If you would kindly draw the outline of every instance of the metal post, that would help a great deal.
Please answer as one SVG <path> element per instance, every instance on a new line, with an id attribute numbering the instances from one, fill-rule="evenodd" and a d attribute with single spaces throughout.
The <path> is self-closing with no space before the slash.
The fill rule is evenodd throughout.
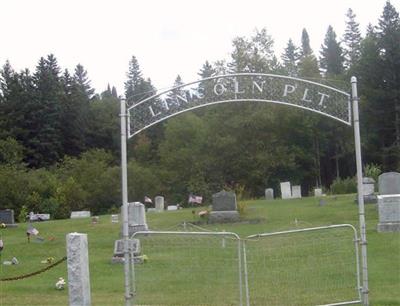
<path id="1" fill-rule="evenodd" d="M 121 168 L 122 190 L 122 206 L 121 211 L 123 223 L 122 231 L 124 244 L 124 269 L 125 291 L 125 305 L 130 306 L 132 296 L 131 292 L 130 279 L 130 256 L 128 242 L 129 237 L 128 222 L 128 202 L 127 179 L 127 128 L 126 123 L 127 119 L 126 108 L 126 103 L 125 99 L 121 99 L 120 104 L 120 108 L 121 112 L 120 116 L 121 120 Z"/>
<path id="2" fill-rule="evenodd" d="M 355 76 L 351 77 L 352 91 L 353 112 L 354 130 L 355 147 L 356 155 L 357 177 L 358 207 L 359 211 L 360 240 L 361 248 L 362 280 L 362 286 L 361 291 L 362 295 L 363 305 L 367 306 L 369 305 L 368 296 L 369 291 L 368 286 L 368 279 L 367 256 L 367 244 L 366 235 L 365 212 L 363 195 L 362 176 L 362 167 L 361 144 L 360 139 L 359 116 L 358 103 L 357 84 L 357 80 Z"/>

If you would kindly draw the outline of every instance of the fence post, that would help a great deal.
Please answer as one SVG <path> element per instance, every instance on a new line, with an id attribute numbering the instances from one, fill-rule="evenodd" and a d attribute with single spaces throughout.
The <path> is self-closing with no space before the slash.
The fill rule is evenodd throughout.
<path id="1" fill-rule="evenodd" d="M 361 145 L 360 137 L 359 120 L 358 98 L 357 87 L 357 80 L 355 76 L 351 77 L 352 91 L 353 109 L 354 131 L 355 147 L 356 155 L 357 177 L 358 206 L 359 210 L 359 220 L 360 232 L 361 242 L 360 240 L 361 248 L 361 254 L 362 274 L 363 284 L 362 289 L 363 305 L 368 306 L 369 305 L 368 296 L 369 289 L 368 288 L 368 279 L 367 256 L 367 244 L 366 235 L 365 212 L 363 195 L 362 176 L 362 168 Z"/>
<path id="2" fill-rule="evenodd" d="M 68 277 L 69 299 L 69 306 L 91 306 L 90 284 L 88 254 L 88 249 L 87 234 L 75 233 L 70 233 L 66 235 L 67 247 L 67 255 Z"/>

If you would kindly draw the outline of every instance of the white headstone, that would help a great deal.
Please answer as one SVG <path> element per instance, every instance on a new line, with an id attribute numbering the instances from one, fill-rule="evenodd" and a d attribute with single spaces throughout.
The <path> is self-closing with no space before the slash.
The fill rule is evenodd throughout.
<path id="1" fill-rule="evenodd" d="M 128 203 L 128 226 L 147 225 L 145 211 L 145 205 L 139 202 L 134 202 L 132 203 Z"/>
<path id="2" fill-rule="evenodd" d="M 91 217 L 91 215 L 90 211 L 72 211 L 71 214 L 70 218 L 72 219 L 77 218 L 87 218 Z"/>
<path id="3" fill-rule="evenodd" d="M 291 190 L 291 186 L 290 182 L 282 182 L 280 183 L 281 193 L 282 199 L 290 199 L 292 197 Z"/>
<path id="4" fill-rule="evenodd" d="M 378 211 L 379 215 L 378 232 L 400 232 L 400 194 L 391 195 L 378 195 Z"/>
<path id="5" fill-rule="evenodd" d="M 379 190 L 379 194 L 382 195 L 400 194 L 400 173 L 394 172 L 388 172 L 380 175 L 378 179 Z"/>
<path id="6" fill-rule="evenodd" d="M 67 249 L 68 284 L 69 292 L 69 306 L 90 306 L 91 304 L 90 284 L 88 254 L 88 247 L 87 234 L 75 233 L 71 233 L 66 235 Z"/>
<path id="7" fill-rule="evenodd" d="M 301 195 L 301 186 L 299 185 L 296 185 L 292 186 L 292 198 L 299 198 L 303 197 Z"/>
<path id="8" fill-rule="evenodd" d="M 363 179 L 363 196 L 370 195 L 374 194 L 375 190 L 375 180 L 373 178 L 365 177 Z"/>
<path id="9" fill-rule="evenodd" d="M 164 211 L 164 197 L 162 196 L 156 196 L 155 199 L 155 208 L 157 212 L 161 212 Z"/>
<path id="10" fill-rule="evenodd" d="M 111 222 L 114 223 L 119 223 L 119 215 L 117 214 L 112 214 L 111 217 Z"/>
<path id="11" fill-rule="evenodd" d="M 321 197 L 322 195 L 322 188 L 315 188 L 314 191 L 314 196 L 317 197 Z"/>
<path id="12" fill-rule="evenodd" d="M 274 199 L 274 190 L 272 188 L 269 188 L 265 189 L 265 198 L 266 200 L 270 200 Z"/>
<path id="13" fill-rule="evenodd" d="M 169 205 L 167 208 L 168 211 L 173 211 L 178 210 L 178 206 L 176 205 Z"/>

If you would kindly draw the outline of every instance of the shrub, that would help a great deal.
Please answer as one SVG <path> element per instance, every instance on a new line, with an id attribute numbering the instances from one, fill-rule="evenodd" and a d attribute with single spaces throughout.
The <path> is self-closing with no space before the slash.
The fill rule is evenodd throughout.
<path id="1" fill-rule="evenodd" d="M 330 187 L 330 190 L 332 194 L 343 194 L 356 193 L 357 191 L 357 182 L 355 178 L 347 178 L 343 179 L 339 178 L 334 180 Z"/>

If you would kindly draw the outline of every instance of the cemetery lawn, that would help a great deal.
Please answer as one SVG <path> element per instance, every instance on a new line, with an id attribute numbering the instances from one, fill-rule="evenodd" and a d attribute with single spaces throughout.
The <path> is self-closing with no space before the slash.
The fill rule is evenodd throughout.
<path id="1" fill-rule="evenodd" d="M 119 237 L 121 223 L 113 224 L 109 215 L 100 216 L 99 224 L 91 224 L 91 219 L 62 220 L 33 223 L 43 241 L 36 241 L 33 237 L 28 244 L 26 234 L 27 224 L 19 224 L 17 228 L 0 229 L 0 233 L 5 246 L 1 253 L 1 262 L 11 260 L 14 256 L 19 260 L 19 265 L 0 265 L 0 278 L 13 277 L 37 271 L 48 265 L 40 262 L 52 256 L 56 261 L 66 255 L 65 245 L 65 235 L 72 232 L 88 233 L 92 306 L 124 305 L 124 289 L 123 266 L 110 263 L 113 252 L 114 241 Z M 151 230 L 183 230 L 182 222 L 196 222 L 200 226 L 208 230 L 219 231 L 230 231 L 236 233 L 242 238 L 254 234 L 294 229 L 346 223 L 354 225 L 358 229 L 358 208 L 354 203 L 355 195 L 336 196 L 326 197 L 326 205 L 318 206 L 318 199 L 312 197 L 294 200 L 275 200 L 271 201 L 257 200 L 244 201 L 244 222 L 229 224 L 201 224 L 202 219 L 197 216 L 197 212 L 205 208 L 190 208 L 177 211 L 166 211 L 162 213 L 147 213 L 147 222 Z M 377 233 L 378 214 L 374 204 L 366 204 L 366 211 L 370 300 L 370 305 L 389 306 L 400 305 L 400 233 Z M 60 276 L 67 280 L 67 270 L 65 261 L 59 265 L 38 275 L 16 281 L 0 282 L 0 306 L 16 305 L 21 306 L 68 305 L 68 289 L 59 291 L 55 289 L 55 284 Z M 172 294 L 178 297 L 185 294 L 185 288 L 196 287 L 196 283 L 182 281 L 179 289 Z M 313 275 L 303 275 L 305 280 Z M 314 291 L 310 288 L 310 295 Z M 175 298 L 170 296 L 166 300 Z M 173 256 L 179 256 L 178 252 Z"/>

